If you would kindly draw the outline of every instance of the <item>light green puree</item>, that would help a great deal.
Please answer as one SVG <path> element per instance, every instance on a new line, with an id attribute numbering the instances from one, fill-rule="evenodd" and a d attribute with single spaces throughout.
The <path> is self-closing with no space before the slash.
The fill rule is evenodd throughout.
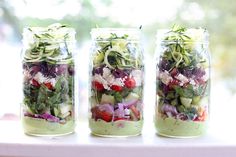
<path id="1" fill-rule="evenodd" d="M 113 122 L 106 122 L 102 120 L 99 120 L 95 121 L 94 119 L 89 119 L 89 126 L 92 132 L 92 134 L 99 136 L 108 136 L 106 137 L 113 136 L 135 136 L 141 134 L 143 124 L 143 120 L 135 121 L 120 120 Z"/>
<path id="2" fill-rule="evenodd" d="M 75 121 L 74 120 L 70 120 L 68 121 L 64 124 L 54 122 L 50 122 L 46 120 L 42 119 L 27 117 L 23 117 L 22 119 L 24 130 L 26 134 L 35 135 L 46 135 L 44 136 L 51 135 L 61 135 L 68 134 L 74 132 L 75 125 Z"/>
<path id="3" fill-rule="evenodd" d="M 179 119 L 177 119 L 170 117 L 163 118 L 161 117 L 157 117 L 159 118 L 154 118 L 156 119 L 155 122 L 156 129 L 158 133 L 159 134 L 163 136 L 174 137 L 192 137 L 199 136 L 205 133 L 207 125 L 207 122 L 188 121 L 184 121 Z"/>

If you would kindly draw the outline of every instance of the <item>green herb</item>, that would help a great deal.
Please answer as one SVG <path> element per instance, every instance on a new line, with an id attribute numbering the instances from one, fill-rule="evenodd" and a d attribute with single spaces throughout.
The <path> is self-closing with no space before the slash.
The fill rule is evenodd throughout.
<path id="1" fill-rule="evenodd" d="M 118 103 L 122 102 L 122 98 L 123 98 L 120 92 L 114 92 L 113 96 L 114 96 L 116 103 Z"/>
<path id="2" fill-rule="evenodd" d="M 68 80 L 70 82 L 67 82 L 67 80 L 63 75 L 62 77 L 60 77 L 56 83 L 55 88 L 54 90 L 50 90 L 43 84 L 38 88 L 35 87 L 28 84 L 25 84 L 24 87 L 24 94 L 25 98 L 24 99 L 24 103 L 30 110 L 33 114 L 39 114 L 43 113 L 48 110 L 50 110 L 54 108 L 58 108 L 58 105 L 62 103 L 68 103 L 70 99 L 71 101 L 73 98 L 72 92 L 69 92 L 69 89 L 72 89 L 73 84 L 71 81 L 73 80 Z"/>
<path id="3" fill-rule="evenodd" d="M 188 85 L 187 87 L 183 88 L 178 86 L 174 86 L 175 92 L 181 97 L 192 98 L 194 96 L 194 92 L 193 87 L 192 85 Z"/>

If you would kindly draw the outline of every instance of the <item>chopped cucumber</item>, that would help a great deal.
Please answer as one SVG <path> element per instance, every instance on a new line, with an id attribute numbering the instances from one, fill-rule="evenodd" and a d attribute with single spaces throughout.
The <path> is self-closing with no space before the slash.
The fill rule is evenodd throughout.
<path id="1" fill-rule="evenodd" d="M 65 118 L 70 115 L 70 112 L 65 112 L 67 113 L 61 114 L 58 116 L 61 118 Z"/>
<path id="2" fill-rule="evenodd" d="M 61 104 L 59 105 L 60 107 L 60 112 L 62 115 L 72 110 L 72 106 L 70 105 Z"/>
<path id="3" fill-rule="evenodd" d="M 56 108 L 54 108 L 53 111 L 54 111 L 54 115 L 57 116 L 59 115 L 60 111 Z"/>
<path id="4" fill-rule="evenodd" d="M 194 105 L 199 105 L 199 103 L 201 99 L 201 97 L 199 96 L 195 96 L 194 98 L 193 96 L 192 103 Z"/>
<path id="5" fill-rule="evenodd" d="M 191 98 L 181 97 L 180 98 L 181 104 L 188 108 L 189 107 L 191 106 L 192 99 Z"/>
<path id="6" fill-rule="evenodd" d="M 129 94 L 125 99 L 126 102 L 133 100 L 138 100 L 139 99 L 139 95 L 135 93 L 132 92 L 130 93 Z"/>
<path id="7" fill-rule="evenodd" d="M 114 96 L 103 94 L 101 100 L 101 104 L 114 104 L 115 102 L 115 100 Z"/>
<path id="8" fill-rule="evenodd" d="M 177 99 L 175 99 L 171 101 L 171 105 L 176 106 L 178 103 Z"/>

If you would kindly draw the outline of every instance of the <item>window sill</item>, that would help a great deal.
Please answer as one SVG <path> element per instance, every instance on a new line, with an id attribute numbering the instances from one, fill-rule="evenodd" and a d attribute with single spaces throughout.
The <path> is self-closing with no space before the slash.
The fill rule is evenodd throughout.
<path id="1" fill-rule="evenodd" d="M 147 156 L 149 157 L 153 156 L 170 157 L 182 157 L 183 155 L 191 157 L 210 157 L 208 156 L 220 157 L 224 156 L 231 157 L 235 157 L 236 153 L 236 139 L 233 133 L 226 130 L 224 134 L 216 128 L 210 128 L 207 134 L 202 137 L 190 139 L 176 139 L 157 136 L 153 127 L 148 127 L 144 126 L 143 134 L 141 136 L 125 138 L 104 138 L 92 136 L 90 133 L 87 122 L 79 122 L 76 133 L 67 136 L 59 137 L 34 137 L 25 135 L 21 129 L 21 125 L 19 121 L 6 121 L 2 120 L 0 123 L 0 156 L 8 157 L 40 157 L 38 156 L 50 157 L 54 156 L 61 157 L 75 157 L 79 156 L 88 157 L 99 157 L 97 156 L 108 157 L 132 156 L 139 157 Z M 149 123 L 144 125 L 150 125 Z"/>

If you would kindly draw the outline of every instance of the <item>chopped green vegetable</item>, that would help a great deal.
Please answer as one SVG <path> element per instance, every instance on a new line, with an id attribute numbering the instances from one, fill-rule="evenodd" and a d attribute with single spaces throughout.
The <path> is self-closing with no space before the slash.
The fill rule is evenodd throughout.
<path id="1" fill-rule="evenodd" d="M 186 108 L 190 107 L 192 100 L 191 98 L 180 97 L 181 104 L 185 106 Z"/>

